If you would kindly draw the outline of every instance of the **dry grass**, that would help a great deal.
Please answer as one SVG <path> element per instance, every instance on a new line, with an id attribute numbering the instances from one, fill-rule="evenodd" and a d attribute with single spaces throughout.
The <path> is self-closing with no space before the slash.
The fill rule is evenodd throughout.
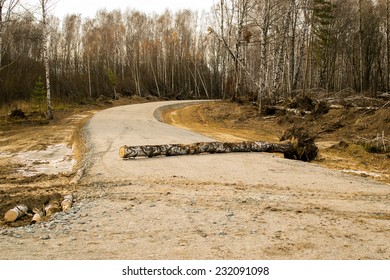
<path id="1" fill-rule="evenodd" d="M 266 118 L 258 114 L 256 108 L 250 105 L 240 105 L 229 102 L 215 102 L 213 103 L 202 104 L 166 112 L 164 116 L 165 121 L 177 126 L 192 130 L 220 141 L 240 141 L 245 140 L 278 141 L 284 130 L 289 129 L 292 125 L 297 123 L 303 125 L 311 132 L 318 135 L 316 142 L 319 148 L 320 152 L 315 162 L 325 167 L 355 174 L 365 177 L 369 176 L 379 181 L 390 183 L 389 155 L 370 153 L 361 145 L 355 143 L 356 135 L 360 134 L 365 136 L 374 135 L 379 128 L 386 127 L 387 112 L 380 111 L 374 112 L 358 112 L 354 109 L 338 110 L 333 110 L 317 119 L 310 120 L 300 117 L 288 115 L 283 115 Z M 337 145 L 343 140 L 347 145 Z M 333 125 L 340 122 L 339 126 Z"/>

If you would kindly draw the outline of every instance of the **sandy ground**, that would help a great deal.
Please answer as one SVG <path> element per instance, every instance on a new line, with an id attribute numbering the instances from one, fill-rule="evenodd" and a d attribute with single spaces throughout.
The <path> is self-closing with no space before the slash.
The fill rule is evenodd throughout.
<path id="1" fill-rule="evenodd" d="M 21 227 L 0 227 L 0 259 L 386 259 L 390 259 L 390 185 L 324 168 L 315 164 L 286 160 L 276 155 L 258 154 L 228 154 L 128 160 L 119 159 L 118 150 L 121 145 L 141 144 L 180 143 L 212 140 L 202 136 L 158 122 L 153 116 L 155 109 L 166 103 L 151 103 L 109 109 L 94 115 L 85 129 L 89 151 L 82 162 L 85 169 L 83 178 L 76 184 L 57 191 L 62 192 L 73 191 L 76 196 L 75 205 L 69 213 L 58 213 L 48 221 L 41 224 Z"/>

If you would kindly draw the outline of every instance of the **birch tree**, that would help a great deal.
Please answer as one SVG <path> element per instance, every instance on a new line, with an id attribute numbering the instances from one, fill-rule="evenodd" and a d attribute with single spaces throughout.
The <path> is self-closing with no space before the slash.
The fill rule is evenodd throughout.
<path id="1" fill-rule="evenodd" d="M 10 22 L 13 10 L 17 5 L 18 4 L 19 0 L 0 0 L 0 70 L 7 66 L 2 64 L 2 59 L 4 54 L 3 41 L 3 34 L 5 27 L 6 24 Z"/>
<path id="2" fill-rule="evenodd" d="M 48 51 L 49 45 L 49 33 L 48 14 L 49 10 L 53 7 L 53 0 L 39 0 L 42 15 L 41 15 L 42 37 L 43 35 L 42 42 L 42 53 L 44 64 L 45 72 L 45 76 L 47 96 L 47 118 L 52 121 L 53 118 L 51 96 L 50 70 L 50 67 Z"/>

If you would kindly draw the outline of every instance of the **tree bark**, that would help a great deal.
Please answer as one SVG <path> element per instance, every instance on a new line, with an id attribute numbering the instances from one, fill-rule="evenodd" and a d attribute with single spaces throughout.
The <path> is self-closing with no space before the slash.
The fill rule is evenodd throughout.
<path id="1" fill-rule="evenodd" d="M 70 209 L 71 209 L 73 202 L 73 195 L 71 194 L 67 195 L 65 195 L 63 201 L 61 203 L 61 207 L 63 212 L 65 212 L 69 210 Z"/>
<path id="2" fill-rule="evenodd" d="M 42 219 L 43 216 L 44 218 L 44 213 L 41 209 L 35 208 L 33 211 L 34 214 L 32 219 L 30 223 L 33 224 L 40 223 Z"/>
<path id="3" fill-rule="evenodd" d="M 29 210 L 27 206 L 23 204 L 21 204 L 6 212 L 4 218 L 6 222 L 13 222 L 20 218 L 24 216 L 28 211 Z"/>
<path id="4" fill-rule="evenodd" d="M 301 151 L 310 150 L 305 147 L 298 147 L 294 141 L 286 141 L 278 143 L 263 142 L 257 141 L 250 141 L 246 142 L 231 143 L 225 142 L 202 142 L 190 144 L 175 144 L 155 145 L 133 146 L 122 146 L 119 151 L 120 158 L 126 159 L 140 157 L 145 157 L 170 156 L 193 155 L 208 153 L 223 153 L 246 152 L 257 152 L 278 153 L 282 153 L 288 156 L 290 159 L 292 154 L 294 158 L 299 160 L 308 161 L 315 158 L 309 158 Z M 313 142 L 315 150 L 317 148 Z"/>
<path id="5" fill-rule="evenodd" d="M 46 216 L 51 216 L 56 213 L 61 211 L 61 209 L 60 202 L 56 199 L 51 199 L 49 203 L 45 208 L 45 212 Z"/>
<path id="6" fill-rule="evenodd" d="M 359 0 L 359 81 L 360 93 L 364 92 L 363 91 L 363 36 L 362 17 L 362 0 Z"/>
<path id="7" fill-rule="evenodd" d="M 47 95 L 47 118 L 52 121 L 53 117 L 51 99 L 51 94 L 50 73 L 50 66 L 48 54 L 49 40 L 49 33 L 47 19 L 47 8 L 48 0 L 40 0 L 42 12 L 42 25 L 43 33 L 42 52 L 44 64 L 45 74 L 46 85 Z"/>
<path id="8" fill-rule="evenodd" d="M 386 87 L 387 91 L 390 91 L 390 32 L 390 5 L 389 0 L 387 0 L 386 3 L 386 53 L 387 59 L 386 72 L 387 70 L 386 76 L 386 80 L 387 82 Z"/>

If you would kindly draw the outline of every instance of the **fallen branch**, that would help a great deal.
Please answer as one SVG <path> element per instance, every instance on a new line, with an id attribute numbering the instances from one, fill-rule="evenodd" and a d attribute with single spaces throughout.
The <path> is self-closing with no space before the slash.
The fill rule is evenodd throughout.
<path id="1" fill-rule="evenodd" d="M 377 153 L 387 153 L 390 147 L 390 139 L 386 137 L 385 138 L 385 133 L 383 130 L 381 134 L 377 133 L 377 137 L 371 140 L 363 137 L 358 136 L 358 144 L 361 144 L 368 152 Z"/>
<path id="2" fill-rule="evenodd" d="M 338 104 L 332 104 L 331 106 L 330 104 L 330 109 L 339 109 L 352 108 L 358 110 L 378 110 L 382 108 L 379 107 L 370 107 L 372 106 L 367 107 L 351 106 L 346 106 Z"/>
<path id="3" fill-rule="evenodd" d="M 309 161 L 315 158 L 306 153 L 307 151 L 315 149 L 317 152 L 317 148 L 314 143 L 310 144 L 306 147 L 298 147 L 298 141 L 287 141 L 276 143 L 253 141 L 235 143 L 211 142 L 202 142 L 184 145 L 180 144 L 153 145 L 135 146 L 122 146 L 119 151 L 120 158 L 126 159 L 140 157 L 174 156 L 189 155 L 194 155 L 206 153 L 223 153 L 246 152 L 257 152 L 278 153 L 282 153 L 287 157 L 305 161 Z M 308 146 L 312 144 L 312 148 Z"/>
<path id="4" fill-rule="evenodd" d="M 273 106 L 269 105 L 264 107 L 264 111 L 266 115 L 272 115 L 278 112 L 287 113 L 285 112 L 296 114 L 294 115 L 302 116 L 307 115 L 312 113 L 311 111 L 301 110 L 302 109 L 289 108 L 281 106 Z"/>

